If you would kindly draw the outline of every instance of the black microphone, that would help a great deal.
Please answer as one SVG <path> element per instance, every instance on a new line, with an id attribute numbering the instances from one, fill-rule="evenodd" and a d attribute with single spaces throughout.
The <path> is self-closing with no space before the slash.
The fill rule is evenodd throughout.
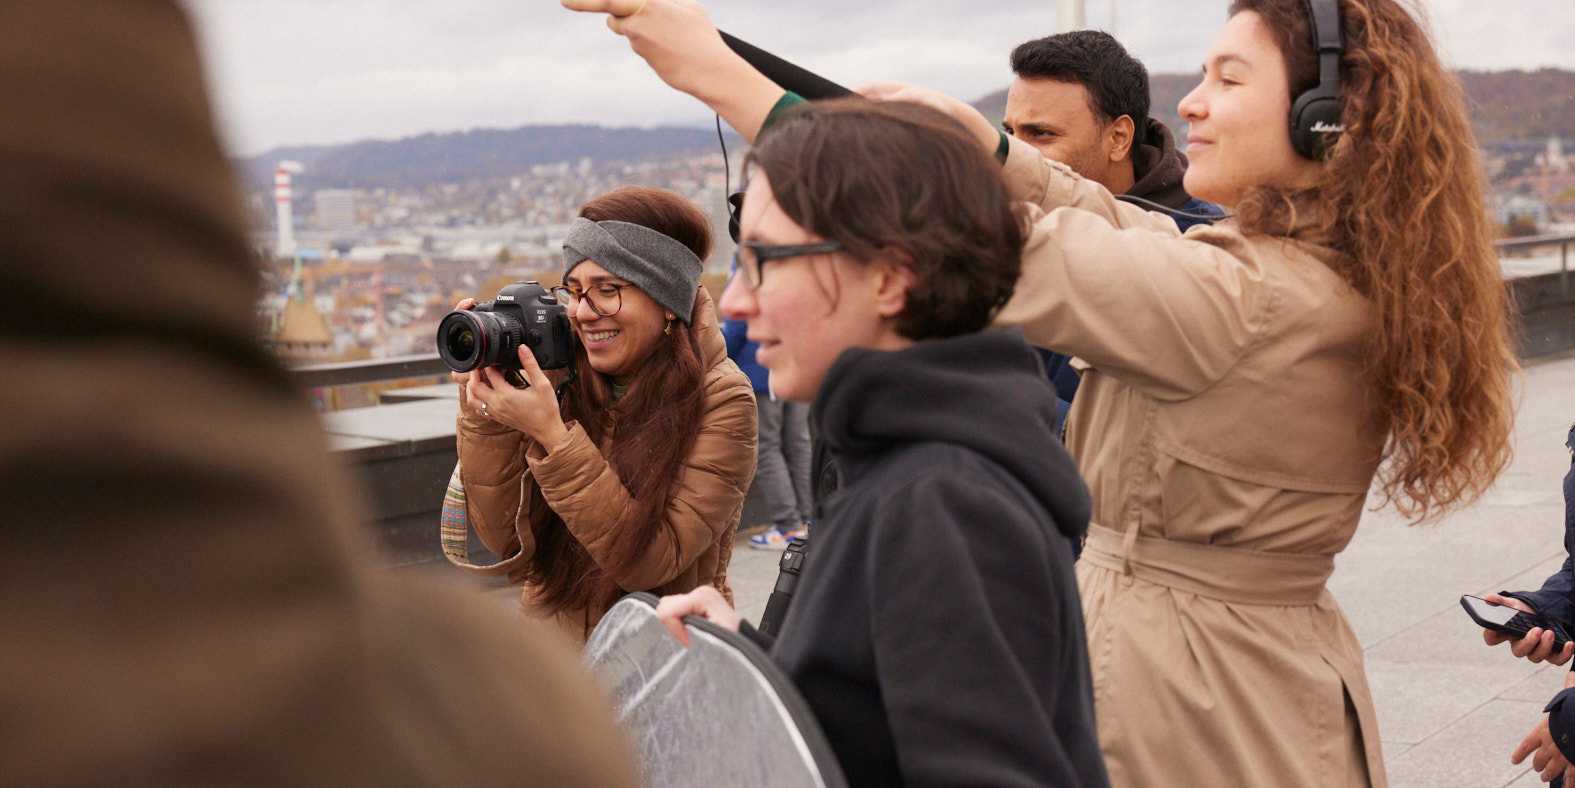
<path id="1" fill-rule="evenodd" d="M 743 59 L 779 86 L 808 100 L 828 99 L 856 95 L 850 90 L 722 31 L 718 31 L 726 44 Z"/>

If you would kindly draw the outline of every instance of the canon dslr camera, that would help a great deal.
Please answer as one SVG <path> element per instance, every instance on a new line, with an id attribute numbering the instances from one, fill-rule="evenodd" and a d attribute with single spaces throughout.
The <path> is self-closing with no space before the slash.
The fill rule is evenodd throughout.
<path id="1" fill-rule="evenodd" d="M 568 320 L 566 307 L 536 281 L 528 281 L 503 287 L 494 300 L 478 304 L 470 310 L 452 310 L 439 323 L 436 340 L 438 352 L 445 363 L 456 372 L 467 372 L 483 366 L 496 366 L 509 370 L 521 370 L 518 347 L 522 344 L 530 348 L 540 368 L 547 370 L 569 367 L 573 359 L 573 334 Z"/>

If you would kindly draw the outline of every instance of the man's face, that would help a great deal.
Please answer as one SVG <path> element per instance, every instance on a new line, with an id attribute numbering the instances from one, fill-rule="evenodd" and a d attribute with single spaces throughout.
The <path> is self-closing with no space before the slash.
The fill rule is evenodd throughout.
<path id="1" fill-rule="evenodd" d="M 1048 158 L 1062 162 L 1084 177 L 1104 183 L 1111 166 L 1109 141 L 1105 126 L 1095 116 L 1088 91 L 1080 84 L 1047 79 L 1017 77 L 1008 90 L 1003 127 L 1006 132 L 1032 145 Z"/>

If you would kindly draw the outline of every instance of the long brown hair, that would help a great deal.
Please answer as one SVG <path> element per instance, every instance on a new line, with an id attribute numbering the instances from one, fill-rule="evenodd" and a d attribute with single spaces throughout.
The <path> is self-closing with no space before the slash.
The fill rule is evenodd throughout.
<path id="1" fill-rule="evenodd" d="M 1379 480 L 1384 500 L 1413 521 L 1428 520 L 1476 499 L 1508 464 L 1513 416 L 1511 377 L 1517 366 L 1509 319 L 1509 305 L 1485 208 L 1483 175 L 1462 88 L 1441 64 L 1418 15 L 1394 0 L 1338 0 L 1346 48 L 1340 64 L 1345 133 L 1325 155 L 1316 186 L 1300 195 L 1259 188 L 1237 207 L 1244 230 L 1291 235 L 1297 204 L 1315 206 L 1310 234 L 1345 254 L 1335 270 L 1375 305 L 1376 326 L 1367 355 L 1368 369 L 1389 434 Z M 1229 12 L 1256 11 L 1275 34 L 1286 62 L 1292 97 L 1318 83 L 1318 67 L 1305 0 L 1234 0 Z"/>
<path id="2" fill-rule="evenodd" d="M 669 527 L 665 515 L 672 487 L 697 436 L 704 412 L 704 363 L 696 327 L 706 306 L 698 298 L 692 313 L 661 340 L 629 380 L 626 392 L 614 403 L 611 380 L 591 367 L 582 345 L 576 347 L 576 382 L 566 389 L 560 406 L 564 422 L 577 421 L 598 447 L 611 434 L 606 458 L 634 503 L 620 513 L 611 530 L 614 540 L 607 565 L 599 565 L 549 506 L 534 479 L 529 482 L 530 522 L 537 547 L 524 575 L 537 589 L 536 603 L 550 610 L 605 609 L 624 592 L 648 589 L 621 589 L 614 579 L 644 554 L 661 529 Z M 681 196 L 666 190 L 629 186 L 595 198 L 581 207 L 580 216 L 596 221 L 617 220 L 645 226 L 679 240 L 704 261 L 710 251 L 711 239 L 707 217 Z"/>

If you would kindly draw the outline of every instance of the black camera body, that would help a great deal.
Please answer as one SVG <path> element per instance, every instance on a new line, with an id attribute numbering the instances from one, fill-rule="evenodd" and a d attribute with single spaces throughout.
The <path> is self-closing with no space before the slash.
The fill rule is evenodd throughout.
<path id="1" fill-rule="evenodd" d="M 569 367 L 574 359 L 574 335 L 567 316 L 567 308 L 537 281 L 510 284 L 501 289 L 495 299 L 478 304 L 469 310 L 456 310 L 447 314 L 439 323 L 436 340 L 439 356 L 455 372 L 467 372 L 483 366 L 497 366 L 507 370 L 521 370 L 517 347 L 523 344 L 530 349 L 540 368 L 545 370 Z"/>

